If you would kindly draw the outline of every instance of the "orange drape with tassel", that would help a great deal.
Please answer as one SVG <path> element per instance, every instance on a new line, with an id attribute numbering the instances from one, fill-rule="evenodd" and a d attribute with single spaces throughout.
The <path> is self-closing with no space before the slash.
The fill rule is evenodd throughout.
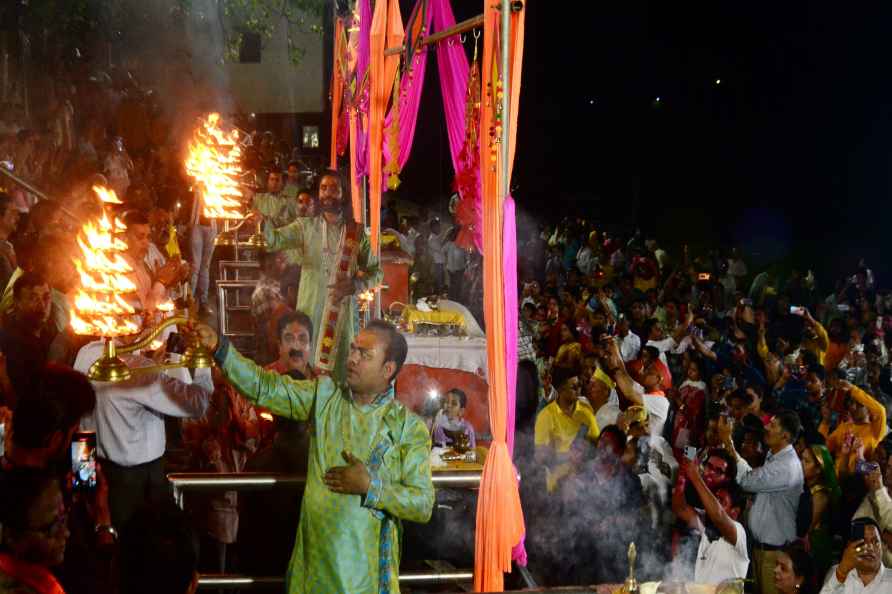
<path id="1" fill-rule="evenodd" d="M 508 404 L 505 347 L 505 326 L 503 256 L 504 195 L 500 186 L 501 171 L 507 170 L 510 179 L 516 135 L 516 116 L 519 103 L 520 73 L 523 43 L 523 10 L 512 15 L 510 63 L 513 67 L 503 84 L 510 94 L 509 141 L 511 159 L 506 163 L 502 161 L 501 144 L 491 144 L 490 129 L 495 131 L 497 122 L 495 115 L 500 100 L 496 86 L 485 88 L 480 133 L 480 157 L 483 192 L 484 296 L 489 377 L 488 398 L 493 441 L 485 463 L 478 500 L 475 541 L 475 559 L 474 586 L 476 591 L 502 591 L 504 587 L 504 573 L 511 570 L 512 550 L 524 534 L 524 522 L 518 491 L 517 476 L 506 445 Z M 500 13 L 494 0 L 484 0 L 484 39 L 482 63 L 484 84 L 498 79 Z"/>
<path id="2" fill-rule="evenodd" d="M 344 82 L 342 76 L 343 70 L 340 62 L 343 55 L 345 37 L 341 20 L 336 18 L 335 25 L 333 67 L 331 86 L 331 134 L 330 161 L 329 165 L 332 170 L 337 170 L 337 141 L 343 94 L 343 86 Z"/>
<path id="3" fill-rule="evenodd" d="M 383 159 L 384 121 L 388 100 L 391 96 L 394 80 L 400 59 L 400 55 L 384 56 L 384 50 L 388 47 L 402 46 L 404 33 L 398 0 L 378 0 L 375 5 L 370 34 L 370 63 L 369 70 L 370 92 L 369 115 L 369 183 L 370 239 L 373 252 L 377 253 L 380 228 L 381 202 L 383 183 Z"/>

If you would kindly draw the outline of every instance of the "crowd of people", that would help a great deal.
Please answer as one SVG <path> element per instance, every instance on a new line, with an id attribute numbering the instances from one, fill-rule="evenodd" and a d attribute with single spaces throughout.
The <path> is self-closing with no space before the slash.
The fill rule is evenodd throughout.
<path id="1" fill-rule="evenodd" d="M 164 316 L 156 307 L 171 298 L 198 305 L 206 322 L 214 316 L 211 267 L 217 227 L 204 216 L 181 163 L 183 141 L 158 98 L 128 75 L 113 78 L 74 72 L 50 87 L 39 132 L 4 118 L 0 132 L 0 165 L 59 199 L 41 200 L 25 187 L 0 180 L 7 191 L 0 194 L 0 416 L 4 438 L 0 493 L 0 589 L 23 585 L 35 592 L 189 592 L 198 569 L 262 574 L 287 572 L 293 591 L 397 591 L 402 520 L 425 522 L 434 510 L 429 448 L 481 441 L 464 415 L 469 400 L 463 385 L 451 388 L 426 425 L 394 398 L 394 381 L 406 357 L 406 340 L 387 322 L 370 322 L 360 331 L 357 294 L 382 282 L 382 272 L 363 226 L 352 222 L 348 185 L 338 171 L 308 172 L 296 151 L 269 133 L 246 135 L 244 206 L 260 224 L 268 248 L 258 254 L 260 276 L 251 300 L 257 346 L 249 359 L 208 326 L 183 328 L 150 349 L 120 355 L 132 369 L 178 358 L 183 334 L 195 335 L 215 355 L 217 368 L 146 373 L 120 383 L 87 380 L 86 373 L 103 354 L 103 342 L 74 334 L 69 320 L 80 275 L 73 263 L 78 229 L 98 211 L 93 186 L 111 187 L 118 194 L 136 307 L 149 327 Z M 741 252 L 670 253 L 652 239 L 614 235 L 582 219 L 569 219 L 519 236 L 519 360 L 515 457 L 526 520 L 530 570 L 545 584 L 616 583 L 626 577 L 628 543 L 638 543 L 643 578 L 712 583 L 749 579 L 759 594 L 892 592 L 892 439 L 887 434 L 892 401 L 892 302 L 863 261 L 826 293 L 812 272 L 752 271 Z M 483 323 L 481 256 L 456 244 L 458 228 L 430 213 L 406 216 L 386 203 L 381 225 L 412 258 L 412 299 L 438 295 L 464 304 Z M 190 502 L 190 516 L 173 506 L 165 469 L 177 454 L 181 468 L 214 472 L 256 471 L 306 474 L 304 494 L 224 492 Z M 75 490 L 70 475 L 74 434 L 96 435 L 96 488 Z"/>
<path id="2" fill-rule="evenodd" d="M 671 255 L 653 239 L 614 236 L 576 218 L 521 239 L 521 304 L 517 350 L 521 359 L 518 389 L 516 462 L 520 472 L 530 560 L 548 583 L 621 582 L 626 571 L 625 552 L 629 542 L 638 542 L 645 578 L 708 583 L 753 579 L 753 591 L 765 594 L 892 592 L 892 499 L 892 441 L 887 420 L 892 401 L 889 353 L 892 323 L 886 297 L 863 262 L 829 294 L 820 292 L 814 274 L 761 272 L 753 275 L 738 250 L 700 257 L 685 249 Z"/>

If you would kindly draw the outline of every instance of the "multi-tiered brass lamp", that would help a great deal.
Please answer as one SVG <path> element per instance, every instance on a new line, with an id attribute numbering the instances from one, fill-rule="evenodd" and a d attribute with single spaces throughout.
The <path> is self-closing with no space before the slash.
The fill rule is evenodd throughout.
<path id="1" fill-rule="evenodd" d="M 229 246 L 238 244 L 238 230 L 247 219 L 242 211 L 243 185 L 240 180 L 242 151 L 237 128 L 226 132 L 220 127 L 220 114 L 211 112 L 196 128 L 189 144 L 189 151 L 185 163 L 186 172 L 193 178 L 202 202 L 202 210 L 204 217 L 222 222 L 225 229 L 215 237 L 215 245 Z M 264 248 L 266 244 L 258 222 L 256 231 L 245 244 L 252 247 Z"/>
<path id="2" fill-rule="evenodd" d="M 106 209 L 108 204 L 122 204 L 113 191 L 100 186 L 93 186 L 101 205 L 101 216 L 84 224 L 77 239 L 81 253 L 73 259 L 80 278 L 80 287 L 75 296 L 71 314 L 71 326 L 76 334 L 102 337 L 105 341 L 103 355 L 89 368 L 88 377 L 95 381 L 117 382 L 129 379 L 136 373 L 143 373 L 176 367 L 200 368 L 212 366 L 212 355 L 201 345 L 196 336 L 188 336 L 186 349 L 180 362 L 132 369 L 117 355 L 142 349 L 150 345 L 164 329 L 174 324 L 186 324 L 195 316 L 173 315 L 174 304 L 170 302 L 158 306 L 158 312 L 171 315 L 154 327 L 140 332 L 141 326 L 136 310 L 127 300 L 137 289 L 128 275 L 134 271 L 123 255 L 128 246 L 120 235 L 126 230 L 125 225 Z M 116 339 L 141 335 L 127 346 L 116 345 Z"/>

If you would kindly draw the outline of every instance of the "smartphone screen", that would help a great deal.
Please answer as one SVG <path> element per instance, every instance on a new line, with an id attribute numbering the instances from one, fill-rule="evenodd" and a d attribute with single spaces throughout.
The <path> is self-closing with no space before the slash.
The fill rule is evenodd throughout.
<path id="1" fill-rule="evenodd" d="M 96 488 L 96 432 L 79 432 L 74 435 L 71 445 L 71 455 L 73 482 L 73 488 L 81 490 L 90 490 Z"/>
<path id="2" fill-rule="evenodd" d="M 790 314 L 800 316 L 804 315 L 804 307 L 800 306 L 790 306 Z"/>

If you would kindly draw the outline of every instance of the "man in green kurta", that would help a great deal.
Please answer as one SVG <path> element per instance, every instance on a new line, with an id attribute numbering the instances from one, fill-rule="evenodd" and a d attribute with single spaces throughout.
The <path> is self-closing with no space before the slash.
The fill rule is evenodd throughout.
<path id="1" fill-rule="evenodd" d="M 297 188 L 293 186 L 285 186 L 282 172 L 277 169 L 271 169 L 268 174 L 267 181 L 267 191 L 255 194 L 252 201 L 252 208 L 261 214 L 276 227 L 284 226 L 294 221 L 298 216 Z"/>
<path id="2" fill-rule="evenodd" d="M 299 216 L 298 189 L 292 186 L 285 186 L 283 173 L 276 169 L 271 169 L 268 174 L 267 181 L 267 191 L 255 194 L 251 202 L 252 209 L 261 215 L 274 227 L 283 227 L 295 221 Z M 301 252 L 297 249 L 284 250 L 289 265 L 299 265 L 301 258 Z"/>
<path id="3" fill-rule="evenodd" d="M 269 251 L 298 250 L 301 272 L 296 309 L 307 313 L 312 320 L 317 336 L 314 352 L 314 367 L 335 377 L 344 377 L 345 365 L 351 342 L 358 328 L 358 310 L 355 295 L 365 289 L 377 286 L 383 277 L 376 258 L 372 253 L 368 235 L 363 227 L 355 223 L 349 213 L 350 204 L 344 195 L 344 182 L 336 171 L 326 171 L 319 178 L 317 189 L 321 214 L 315 217 L 299 218 L 287 226 L 278 228 L 269 220 L 264 221 L 264 234 Z"/>
<path id="4" fill-rule="evenodd" d="M 399 592 L 399 576 L 401 520 L 428 522 L 435 500 L 429 460 L 431 438 L 423 422 L 394 398 L 393 380 L 405 359 L 407 347 L 404 337 L 388 322 L 374 321 L 358 334 L 350 349 L 345 386 L 326 376 L 311 380 L 296 380 L 263 369 L 241 355 L 207 325 L 198 325 L 197 332 L 203 344 L 212 350 L 222 372 L 242 395 L 282 417 L 312 423 L 307 479 L 295 545 L 287 575 L 287 587 L 290 594 L 310 593 L 383 594 Z"/>

